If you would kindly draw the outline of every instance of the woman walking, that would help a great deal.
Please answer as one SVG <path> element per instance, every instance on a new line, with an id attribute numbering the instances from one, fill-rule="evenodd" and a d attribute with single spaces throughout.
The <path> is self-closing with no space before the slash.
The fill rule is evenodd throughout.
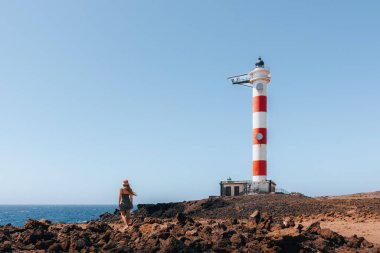
<path id="1" fill-rule="evenodd" d="M 125 230 L 128 226 L 130 221 L 131 215 L 131 210 L 133 207 L 133 196 L 136 196 L 129 184 L 128 180 L 126 178 L 123 182 L 123 186 L 120 190 L 119 195 L 119 208 L 121 212 L 121 218 L 124 224 L 124 228 Z"/>

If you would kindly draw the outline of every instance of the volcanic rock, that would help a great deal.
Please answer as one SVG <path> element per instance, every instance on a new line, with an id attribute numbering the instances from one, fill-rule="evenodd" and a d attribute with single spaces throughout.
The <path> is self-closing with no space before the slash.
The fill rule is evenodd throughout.
<path id="1" fill-rule="evenodd" d="M 303 196 L 279 195 L 252 196 L 221 198 L 210 198 L 205 200 L 151 205 L 141 205 L 141 209 L 133 215 L 132 224 L 124 231 L 120 222 L 120 214 L 117 210 L 112 214 L 108 213 L 103 215 L 97 220 L 82 224 L 57 224 L 46 221 L 28 220 L 24 226 L 20 228 L 9 225 L 0 227 L 0 252 L 141 252 L 380 252 L 378 246 L 359 236 L 345 237 L 329 229 L 321 228 L 320 222 L 314 222 L 305 229 L 299 223 L 301 219 L 308 220 L 311 216 L 319 219 L 345 214 L 346 210 L 340 207 L 342 200 L 334 200 L 327 203 Z M 355 200 L 349 203 L 355 207 L 351 210 L 368 210 L 362 214 L 375 215 L 379 210 L 380 202 L 370 202 Z"/>
<path id="2" fill-rule="evenodd" d="M 44 229 L 48 228 L 51 224 L 51 221 L 45 220 L 36 220 L 31 219 L 27 220 L 24 226 L 25 229 L 31 229 L 40 228 Z"/>

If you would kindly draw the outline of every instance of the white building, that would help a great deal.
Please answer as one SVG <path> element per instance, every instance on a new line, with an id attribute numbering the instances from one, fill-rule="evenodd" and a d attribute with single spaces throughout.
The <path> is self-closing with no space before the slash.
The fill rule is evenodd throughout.
<path id="1" fill-rule="evenodd" d="M 275 182 L 271 180 L 267 180 L 259 182 L 253 182 L 249 180 L 247 181 L 236 181 L 230 179 L 230 178 L 226 180 L 228 181 L 221 181 L 220 184 L 220 196 L 232 196 L 247 195 L 257 193 L 266 193 L 275 192 L 276 190 L 276 184 Z"/>

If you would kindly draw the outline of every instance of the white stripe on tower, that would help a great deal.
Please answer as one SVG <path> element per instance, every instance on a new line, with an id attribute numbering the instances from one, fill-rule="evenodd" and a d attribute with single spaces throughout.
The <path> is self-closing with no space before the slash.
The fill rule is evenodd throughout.
<path id="1" fill-rule="evenodd" d="M 266 112 L 253 112 L 253 121 L 252 123 L 254 127 L 256 126 L 258 128 L 266 128 Z"/>
<path id="2" fill-rule="evenodd" d="M 263 144 L 259 145 L 253 145 L 253 150 L 252 148 L 253 154 L 252 153 L 253 161 L 260 160 L 267 160 L 267 157 L 266 144 Z"/>

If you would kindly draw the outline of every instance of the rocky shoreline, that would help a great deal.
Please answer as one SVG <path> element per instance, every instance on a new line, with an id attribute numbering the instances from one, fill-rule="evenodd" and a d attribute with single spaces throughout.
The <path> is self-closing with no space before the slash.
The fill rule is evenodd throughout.
<path id="1" fill-rule="evenodd" d="M 322 229 L 317 221 L 305 229 L 301 225 L 295 226 L 293 219 L 288 219 L 281 223 L 274 223 L 269 215 L 256 211 L 248 219 L 244 220 L 233 219 L 229 220 L 201 219 L 193 219 L 180 212 L 174 219 L 147 218 L 141 219 L 135 218 L 132 225 L 126 231 L 113 227 L 107 223 L 99 221 L 93 221 L 83 225 L 71 224 L 53 224 L 47 221 L 28 220 L 22 229 L 8 225 L 0 227 L 0 252 L 380 252 L 379 248 L 362 237 L 355 236 L 348 238 L 340 235 L 328 229 Z"/>
<path id="2" fill-rule="evenodd" d="M 344 210 L 340 208 L 340 201 L 336 207 L 330 203 L 321 203 L 314 199 L 301 196 L 289 196 L 281 197 L 258 196 L 250 198 L 245 197 L 237 198 L 210 198 L 205 200 L 151 205 L 139 205 L 138 209 L 133 218 L 131 226 L 123 232 L 118 211 L 113 214 L 102 214 L 98 220 L 82 224 L 73 224 L 55 223 L 45 220 L 28 220 L 23 227 L 15 227 L 11 225 L 0 226 L 0 252 L 134 252 L 380 252 L 379 246 L 368 241 L 364 238 L 356 235 L 345 237 L 329 229 L 321 227 L 319 222 L 314 222 L 307 226 L 303 225 L 299 213 L 304 216 L 325 213 L 332 216 L 344 215 Z M 349 202 L 361 210 L 368 210 L 363 215 L 371 216 L 378 214 L 378 200 L 374 200 L 372 205 L 365 206 L 362 202 Z M 288 203 L 285 209 L 281 203 Z M 256 205 L 261 208 L 252 210 Z M 265 212 L 269 207 L 271 212 Z M 259 201 L 265 201 L 265 205 Z"/>

